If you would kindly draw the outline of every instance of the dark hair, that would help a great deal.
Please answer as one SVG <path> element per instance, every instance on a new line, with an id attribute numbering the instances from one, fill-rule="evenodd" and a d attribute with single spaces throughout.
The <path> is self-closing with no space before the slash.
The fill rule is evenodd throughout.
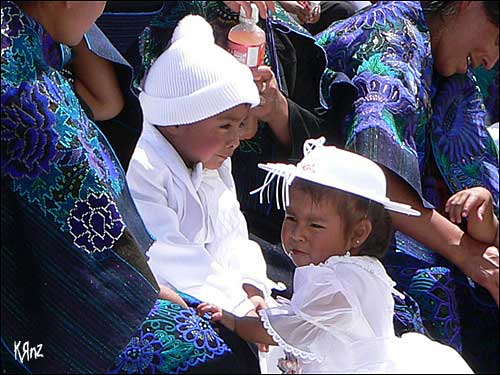
<path id="1" fill-rule="evenodd" d="M 442 17 L 454 14 L 457 12 L 459 1 L 420 1 L 422 8 L 426 14 L 432 17 L 434 16 L 438 16 Z M 499 13 L 500 1 L 481 1 L 482 4 L 490 21 L 498 27 L 499 25 Z"/>
<path id="2" fill-rule="evenodd" d="M 355 225 L 361 220 L 365 218 L 371 221 L 372 227 L 372 231 L 364 243 L 360 246 L 360 255 L 372 256 L 381 259 L 387 252 L 394 231 L 392 221 L 390 215 L 381 204 L 353 194 L 305 180 L 299 178 L 295 178 L 292 184 L 292 188 L 300 190 L 310 196 L 314 204 L 319 205 L 327 199 L 331 203 L 338 213 L 342 215 L 345 236 L 349 236 Z"/>

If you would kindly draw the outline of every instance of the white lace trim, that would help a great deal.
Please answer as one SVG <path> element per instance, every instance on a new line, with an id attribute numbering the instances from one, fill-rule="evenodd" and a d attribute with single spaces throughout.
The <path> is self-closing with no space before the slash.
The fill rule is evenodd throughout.
<path id="1" fill-rule="evenodd" d="M 375 276 L 391 288 L 395 288 L 396 284 L 387 274 L 384 267 L 377 259 L 373 259 L 368 256 L 332 256 L 325 261 L 322 265 L 332 265 L 344 263 L 345 264 L 353 264 L 361 268 Z"/>
<path id="2" fill-rule="evenodd" d="M 274 330 L 269 320 L 269 318 L 265 310 L 260 310 L 259 315 L 264 327 L 276 343 L 287 352 L 291 353 L 295 356 L 302 359 L 312 361 L 317 361 L 321 362 L 323 360 L 322 357 L 312 353 L 301 350 L 290 345 Z"/>

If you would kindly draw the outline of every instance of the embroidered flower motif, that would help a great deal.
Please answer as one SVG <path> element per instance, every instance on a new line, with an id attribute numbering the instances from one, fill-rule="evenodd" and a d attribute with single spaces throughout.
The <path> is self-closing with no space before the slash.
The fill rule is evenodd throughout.
<path id="1" fill-rule="evenodd" d="M 357 17 L 353 17 L 351 23 L 350 21 L 349 29 L 360 30 L 373 28 L 377 25 L 379 27 L 385 27 L 391 22 L 395 22 L 399 20 L 408 18 L 413 21 L 418 20 L 419 16 L 420 6 L 414 2 L 406 2 L 402 4 L 398 2 L 393 2 L 391 3 L 376 4 L 366 10 L 361 17 L 361 12 Z"/>
<path id="2" fill-rule="evenodd" d="M 440 92 L 434 101 L 433 106 L 435 110 L 432 118 L 433 128 L 433 137 L 437 142 L 437 146 L 441 153 L 449 158 L 450 163 L 459 163 L 468 162 L 471 157 L 478 156 L 482 154 L 485 147 L 484 140 L 488 137 L 484 122 L 486 116 L 481 97 L 477 89 L 475 84 L 470 77 L 457 75 L 447 79 L 445 83 L 440 88 Z"/>
<path id="3" fill-rule="evenodd" d="M 92 193 L 86 199 L 77 201 L 70 213 L 68 220 L 70 232 L 74 238 L 74 244 L 88 252 L 93 253 L 97 251 L 101 252 L 112 247 L 117 239 L 121 236 L 125 228 L 125 226 L 114 202 L 105 194 L 101 194 L 97 196 Z"/>
<path id="4" fill-rule="evenodd" d="M 349 135 L 349 139 L 367 129 L 375 127 L 385 130 L 389 134 L 393 135 L 394 140 L 398 141 L 398 143 L 403 144 L 407 134 L 413 134 L 417 121 L 411 118 L 414 114 L 415 103 L 415 99 L 403 85 L 399 79 L 387 76 L 380 76 L 369 71 L 365 71 L 355 78 L 354 82 L 357 87 L 360 94 L 358 99 L 355 103 L 357 110 L 355 134 L 354 132 Z M 407 122 L 401 123 L 398 119 L 404 117 Z"/>
<path id="5" fill-rule="evenodd" d="M 55 116 L 49 107 L 49 102 L 36 86 L 23 82 L 19 88 L 11 87 L 1 96 L 2 115 L 1 124 L 1 139 L 2 143 L 1 158 L 2 173 L 16 179 L 24 177 L 34 179 L 43 173 L 49 173 L 50 165 L 56 154 L 57 134 L 53 128 L 56 122 Z"/>
<path id="6" fill-rule="evenodd" d="M 92 170 L 98 176 L 96 177 L 113 188 L 114 191 L 118 193 L 121 189 L 120 179 L 120 175 L 112 157 L 102 146 L 95 132 L 91 130 L 91 124 L 87 118 L 82 118 L 85 125 L 81 126 L 88 130 L 77 133 L 82 146 L 87 152 L 86 154 L 88 159 L 89 164 Z"/>
<path id="7" fill-rule="evenodd" d="M 12 39 L 19 37 L 19 32 L 23 26 L 21 19 L 21 15 L 17 13 L 10 12 L 10 7 L 6 6 L 2 6 L 1 11 L 1 44 L 2 54 L 5 49 L 9 48 L 12 44 Z"/>
<path id="8" fill-rule="evenodd" d="M 214 330 L 211 327 L 208 322 L 197 315 L 195 310 L 191 308 L 182 310 L 175 318 L 177 324 L 177 328 L 185 340 L 194 344 L 197 349 L 207 349 L 211 351 L 217 350 L 222 346 L 226 346 L 220 337 L 216 335 Z"/>
<path id="9" fill-rule="evenodd" d="M 162 355 L 163 343 L 151 333 L 147 333 L 138 337 L 133 337 L 123 352 L 115 359 L 115 368 L 109 373 L 156 373 L 156 369 L 161 366 L 162 366 L 164 361 Z"/>

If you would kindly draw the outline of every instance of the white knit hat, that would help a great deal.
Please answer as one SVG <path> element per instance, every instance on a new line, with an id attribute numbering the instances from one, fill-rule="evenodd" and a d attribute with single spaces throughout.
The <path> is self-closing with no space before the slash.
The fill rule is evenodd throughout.
<path id="1" fill-rule="evenodd" d="M 143 92 L 139 93 L 139 98 L 145 119 L 152 124 L 166 126 L 189 124 L 209 118 L 241 104 L 249 104 L 253 107 L 259 104 L 260 100 L 259 94 L 250 69 L 236 60 L 232 55 L 215 44 L 212 27 L 200 16 L 188 15 L 180 21 L 173 34 L 170 47 L 164 51 L 151 68 L 146 78 Z"/>

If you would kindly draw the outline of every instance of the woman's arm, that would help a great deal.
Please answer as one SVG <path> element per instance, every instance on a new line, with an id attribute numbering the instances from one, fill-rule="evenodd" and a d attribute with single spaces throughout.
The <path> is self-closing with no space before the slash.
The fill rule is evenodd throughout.
<path id="1" fill-rule="evenodd" d="M 93 119 L 99 121 L 108 120 L 116 116 L 122 111 L 125 101 L 119 85 L 115 71 L 112 63 L 98 56 L 89 50 L 85 38 L 78 45 L 74 47 L 75 57 L 72 63 L 72 68 L 75 80 L 75 90 L 91 110 L 93 114 Z"/>
<path id="2" fill-rule="evenodd" d="M 388 194 L 391 200 L 408 204 L 423 214 L 419 217 L 412 217 L 395 213 L 391 214 L 395 228 L 408 235 L 442 255 L 460 268 L 465 274 L 484 287 L 490 292 L 498 305 L 499 301 L 499 265 L 498 260 L 499 256 L 498 249 L 475 240 L 435 210 L 425 209 L 418 195 L 398 176 L 384 167 L 388 185 Z"/>

